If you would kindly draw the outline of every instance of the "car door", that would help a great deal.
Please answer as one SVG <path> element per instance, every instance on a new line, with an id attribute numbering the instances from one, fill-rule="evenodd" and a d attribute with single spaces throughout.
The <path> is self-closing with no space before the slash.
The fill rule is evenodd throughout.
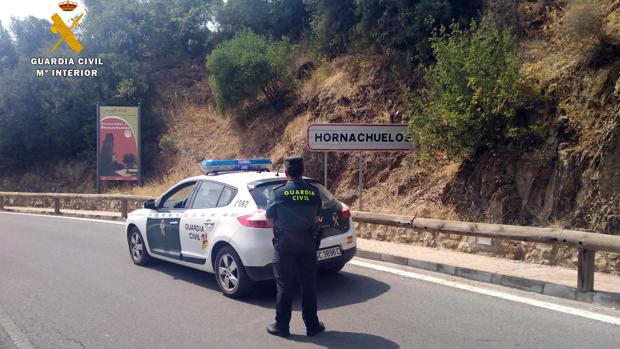
<path id="1" fill-rule="evenodd" d="M 193 195 L 196 186 L 196 182 L 185 182 L 172 189 L 162 197 L 156 211 L 147 217 L 147 239 L 151 252 L 162 256 L 181 260 L 182 253 L 179 231 L 180 233 L 180 223 L 182 215 L 185 213 Z"/>
<path id="2" fill-rule="evenodd" d="M 209 242 L 213 238 L 213 234 L 218 221 L 222 216 L 224 207 L 228 205 L 236 194 L 236 189 L 232 187 L 218 182 L 210 181 L 201 181 L 199 184 L 191 204 L 191 209 L 187 210 L 181 220 L 180 234 L 182 254 L 183 260 L 194 263 L 203 264 L 208 260 Z"/>

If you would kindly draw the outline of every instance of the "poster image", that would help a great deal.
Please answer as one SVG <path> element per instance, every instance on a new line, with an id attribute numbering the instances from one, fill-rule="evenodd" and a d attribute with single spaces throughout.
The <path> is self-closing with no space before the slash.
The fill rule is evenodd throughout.
<path id="1" fill-rule="evenodd" d="M 99 176 L 100 180 L 107 181 L 139 181 L 139 176 L 140 165 L 139 142 L 140 136 L 139 134 L 138 107 L 109 107 L 101 106 L 99 112 L 99 142 L 98 146 Z"/>

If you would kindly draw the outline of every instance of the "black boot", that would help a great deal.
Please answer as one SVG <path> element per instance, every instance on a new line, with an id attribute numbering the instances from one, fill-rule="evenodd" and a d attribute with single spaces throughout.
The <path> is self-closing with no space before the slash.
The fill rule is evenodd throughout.
<path id="1" fill-rule="evenodd" d="M 288 329 L 283 329 L 278 326 L 276 322 L 272 324 L 268 325 L 266 329 L 269 334 L 282 337 L 289 337 L 290 333 Z"/>
<path id="2" fill-rule="evenodd" d="M 325 327 L 323 323 L 322 322 L 318 322 L 316 325 L 309 327 L 307 327 L 307 336 L 313 336 L 321 332 L 325 331 Z"/>

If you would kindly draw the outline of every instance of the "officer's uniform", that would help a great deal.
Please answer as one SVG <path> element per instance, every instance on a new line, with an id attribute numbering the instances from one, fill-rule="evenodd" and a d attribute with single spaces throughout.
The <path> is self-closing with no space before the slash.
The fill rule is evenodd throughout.
<path id="1" fill-rule="evenodd" d="M 292 302 L 296 287 L 300 281 L 302 289 L 302 309 L 303 319 L 309 335 L 318 328 L 317 333 L 324 329 L 317 316 L 316 281 L 317 266 L 316 253 L 320 240 L 316 218 L 320 215 L 322 203 L 317 189 L 300 178 L 290 180 L 284 185 L 275 188 L 268 201 L 266 212 L 266 216 L 274 220 L 274 243 L 275 251 L 273 265 L 277 286 L 276 323 L 278 330 L 287 335 L 292 311 Z M 303 160 L 299 157 L 286 158 L 285 167 L 303 166 Z"/>

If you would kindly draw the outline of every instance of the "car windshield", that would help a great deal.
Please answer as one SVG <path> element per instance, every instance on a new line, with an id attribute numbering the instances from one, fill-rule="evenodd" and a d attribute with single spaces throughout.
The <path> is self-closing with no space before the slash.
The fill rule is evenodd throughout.
<path id="1" fill-rule="evenodd" d="M 266 181 L 267 182 L 251 183 L 249 186 L 250 192 L 258 207 L 263 209 L 266 208 L 268 199 L 274 188 L 285 183 L 285 180 L 277 179 Z M 337 204 L 338 201 L 324 186 L 317 182 L 310 180 L 306 180 L 319 190 L 323 209 L 329 208 Z"/>

